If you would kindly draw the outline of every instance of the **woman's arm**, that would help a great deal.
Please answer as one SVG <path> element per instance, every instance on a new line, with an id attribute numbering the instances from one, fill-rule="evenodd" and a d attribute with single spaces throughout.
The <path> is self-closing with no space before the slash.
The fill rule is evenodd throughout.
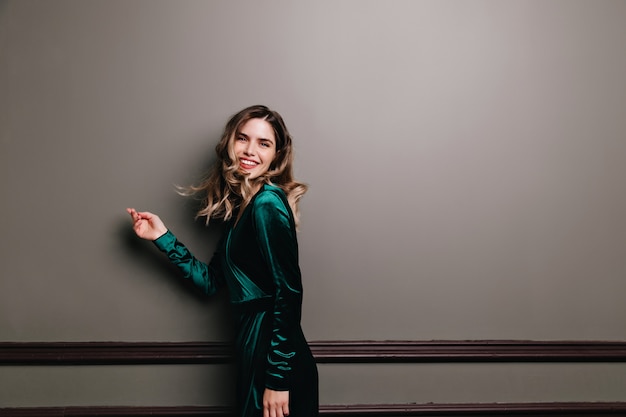
<path id="1" fill-rule="evenodd" d="M 296 354 L 291 336 L 300 324 L 302 297 L 301 276 L 298 261 L 298 247 L 293 216 L 287 202 L 278 191 L 267 191 L 257 196 L 254 203 L 254 219 L 257 237 L 261 251 L 271 273 L 276 290 L 272 322 L 272 335 L 267 357 L 266 386 L 263 399 L 264 417 L 281 417 L 289 415 L 289 393 L 292 369 Z"/>
<path id="2" fill-rule="evenodd" d="M 274 191 L 269 190 L 257 195 L 254 204 L 254 217 L 257 239 L 262 253 L 273 279 L 275 288 L 275 297 L 272 321 L 272 335 L 268 351 L 266 377 L 266 388 L 278 391 L 289 391 L 293 364 L 296 354 L 292 335 L 299 330 L 300 323 L 302 296 L 301 276 L 298 261 L 298 251 L 295 227 L 292 214 L 287 203 L 278 190 Z"/>
<path id="3" fill-rule="evenodd" d="M 221 282 L 222 276 L 218 253 L 214 254 L 213 258 L 209 264 L 203 262 L 194 257 L 190 251 L 166 228 L 164 224 L 158 216 L 149 212 L 138 212 L 130 207 L 127 211 L 133 220 L 133 229 L 138 236 L 144 239 L 153 241 L 157 248 L 166 254 L 171 262 L 179 268 L 185 278 L 190 279 L 207 295 L 211 295 L 215 293 Z"/>

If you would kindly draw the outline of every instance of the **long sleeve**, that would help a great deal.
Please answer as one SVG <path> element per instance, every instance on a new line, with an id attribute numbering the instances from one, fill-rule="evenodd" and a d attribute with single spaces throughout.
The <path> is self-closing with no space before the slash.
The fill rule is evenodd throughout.
<path id="1" fill-rule="evenodd" d="M 272 191 L 260 193 L 254 203 L 254 219 L 258 243 L 272 276 L 275 287 L 275 296 L 272 323 L 272 334 L 267 358 L 266 387 L 276 390 L 289 390 L 291 374 L 296 353 L 293 339 L 300 332 L 300 324 L 302 297 L 301 275 L 298 263 L 298 248 L 294 220 L 285 198 L 280 196 L 277 192 Z"/>
<path id="2" fill-rule="evenodd" d="M 211 295 L 215 293 L 223 280 L 220 264 L 219 255 L 217 251 L 209 264 L 203 262 L 194 257 L 188 249 L 168 230 L 166 233 L 154 241 L 155 246 L 167 255 L 170 261 L 180 269 L 184 277 L 189 279 L 207 295 Z"/>

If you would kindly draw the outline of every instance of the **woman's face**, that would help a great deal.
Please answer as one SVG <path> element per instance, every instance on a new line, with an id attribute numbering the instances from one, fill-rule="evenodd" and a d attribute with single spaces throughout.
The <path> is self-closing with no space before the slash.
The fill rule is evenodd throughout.
<path id="1" fill-rule="evenodd" d="M 234 151 L 239 168 L 242 172 L 249 173 L 249 179 L 254 179 L 266 173 L 269 169 L 276 156 L 276 140 L 272 126 L 264 119 L 254 118 L 249 120 L 241 126 L 234 139 Z"/>

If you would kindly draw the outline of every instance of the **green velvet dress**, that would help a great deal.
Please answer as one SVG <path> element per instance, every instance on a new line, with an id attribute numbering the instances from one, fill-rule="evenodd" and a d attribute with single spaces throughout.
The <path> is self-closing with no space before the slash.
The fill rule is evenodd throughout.
<path id="1" fill-rule="evenodd" d="M 280 188 L 265 184 L 246 208 L 236 224 L 231 221 L 210 263 L 201 262 L 169 231 L 154 242 L 182 272 L 208 295 L 212 295 L 223 282 L 228 286 L 230 300 L 235 310 L 237 327 L 235 346 L 238 364 L 237 402 L 238 414 L 243 417 L 263 417 L 262 399 L 265 388 L 281 391 L 290 391 L 290 417 L 318 416 L 318 377 L 316 365 L 300 326 L 302 294 L 301 276 L 298 261 L 298 247 L 293 216 L 284 193 Z"/>

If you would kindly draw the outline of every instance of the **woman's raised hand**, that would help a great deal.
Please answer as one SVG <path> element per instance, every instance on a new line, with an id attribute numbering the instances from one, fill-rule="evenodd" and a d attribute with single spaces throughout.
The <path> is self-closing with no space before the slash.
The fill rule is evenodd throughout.
<path id="1" fill-rule="evenodd" d="M 155 240 L 167 232 L 168 230 L 164 224 L 158 216 L 149 212 L 138 212 L 133 208 L 127 208 L 126 210 L 130 215 L 133 221 L 133 228 L 136 234 L 141 238 L 148 240 Z"/>

